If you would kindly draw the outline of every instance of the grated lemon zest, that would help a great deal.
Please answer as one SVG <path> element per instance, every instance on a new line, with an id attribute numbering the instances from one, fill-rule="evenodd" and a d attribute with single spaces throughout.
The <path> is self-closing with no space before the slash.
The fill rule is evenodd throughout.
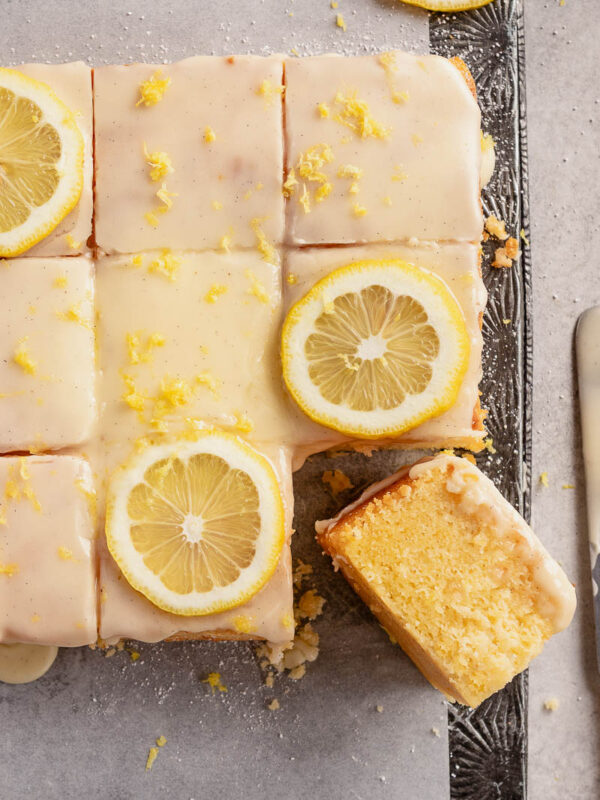
<path id="1" fill-rule="evenodd" d="M 162 69 L 157 69 L 149 79 L 141 83 L 139 88 L 140 92 L 140 97 L 136 104 L 136 107 L 143 105 L 147 107 L 155 105 L 162 100 L 165 93 L 171 82 L 171 77 L 162 78 Z"/>
<path id="2" fill-rule="evenodd" d="M 252 229 L 257 239 L 257 248 L 264 261 L 275 265 L 279 265 L 279 253 L 275 247 L 267 238 L 260 224 L 267 218 L 253 218 L 250 223 Z"/>
<path id="3" fill-rule="evenodd" d="M 75 240 L 72 234 L 68 233 L 65 236 L 65 240 L 67 244 L 71 249 L 75 250 L 79 250 L 83 242 Z"/>
<path id="4" fill-rule="evenodd" d="M 223 209 L 223 203 L 217 200 L 213 200 L 211 203 L 213 209 L 218 211 Z"/>
<path id="5" fill-rule="evenodd" d="M 215 131 L 209 126 L 205 126 L 204 133 L 204 139 L 205 143 L 212 143 L 216 141 L 217 137 Z"/>
<path id="6" fill-rule="evenodd" d="M 333 117 L 336 121 L 352 130 L 358 136 L 363 139 L 371 137 L 381 139 L 385 139 L 389 137 L 392 128 L 385 127 L 374 119 L 366 102 L 357 97 L 357 92 L 345 94 L 341 91 L 337 91 L 334 101 L 336 106 L 341 106 L 341 110 Z"/>
<path id="7" fill-rule="evenodd" d="M 73 560 L 73 555 L 72 551 L 68 548 L 63 546 L 59 546 L 57 551 L 59 556 L 62 560 L 67 561 Z"/>
<path id="8" fill-rule="evenodd" d="M 266 106 L 271 105 L 275 96 L 283 96 L 286 88 L 282 85 L 273 84 L 269 79 L 264 79 L 256 91 L 256 93 L 264 98 Z"/>
<path id="9" fill-rule="evenodd" d="M 210 304 L 216 303 L 217 299 L 228 291 L 228 287 L 224 285 L 214 284 L 210 288 L 204 296 L 204 301 Z"/>
<path id="10" fill-rule="evenodd" d="M 18 343 L 13 355 L 13 361 L 25 372 L 31 375 L 35 375 L 37 368 L 37 362 L 31 355 L 28 349 L 27 344 L 29 337 L 25 336 Z"/>
<path id="11" fill-rule="evenodd" d="M 10 578 L 19 573 L 19 565 L 16 563 L 4 563 L 0 561 L 0 576 L 4 575 Z"/>
<path id="12" fill-rule="evenodd" d="M 126 333 L 126 342 L 130 364 L 134 365 L 151 362 L 153 355 L 153 349 L 164 346 L 166 340 L 164 336 L 156 332 L 147 336 L 145 344 L 142 343 L 143 331 L 137 331 L 136 333 Z"/>
<path id="13" fill-rule="evenodd" d="M 244 615 L 237 615 L 233 620 L 233 626 L 237 632 L 247 634 L 252 632 L 254 626 L 252 617 Z"/>
<path id="14" fill-rule="evenodd" d="M 254 424 L 247 414 L 243 412 L 235 412 L 235 423 L 234 427 L 238 430 L 243 433 L 250 433 L 254 428 Z"/>
<path id="15" fill-rule="evenodd" d="M 55 278 L 53 282 L 53 286 L 56 288 L 66 288 L 67 284 L 68 284 L 68 280 L 66 275 L 60 275 Z"/>
<path id="16" fill-rule="evenodd" d="M 295 188 L 298 184 L 295 174 L 294 168 L 291 168 L 285 181 L 283 185 L 283 192 L 284 196 L 289 197 L 295 192 Z"/>
<path id="17" fill-rule="evenodd" d="M 347 26 L 343 16 L 342 14 L 337 14 L 336 19 L 336 26 L 340 28 L 345 32 L 347 30 Z"/>
<path id="18" fill-rule="evenodd" d="M 151 770 L 154 763 L 158 755 L 159 751 L 159 747 L 150 747 L 148 755 L 145 770 L 147 771 Z"/>
<path id="19" fill-rule="evenodd" d="M 73 304 L 66 312 L 58 311 L 56 314 L 60 320 L 74 322 L 92 331 L 92 322 L 83 315 L 80 308 L 81 302 Z"/>
<path id="20" fill-rule="evenodd" d="M 214 695 L 216 690 L 220 692 L 227 692 L 227 688 L 221 681 L 221 676 L 219 672 L 212 672 L 207 675 L 207 677 L 201 682 L 206 683 L 210 686 L 212 694 Z"/>
<path id="21" fill-rule="evenodd" d="M 168 249 L 163 249 L 160 255 L 149 264 L 148 271 L 151 273 L 156 273 L 162 275 L 171 281 L 175 281 L 177 277 L 177 273 L 182 262 L 181 258 L 175 255 Z"/>
<path id="22" fill-rule="evenodd" d="M 289 273 L 286 278 L 286 282 L 291 285 L 292 285 L 296 284 L 298 279 L 296 274 L 294 273 Z"/>
<path id="23" fill-rule="evenodd" d="M 244 273 L 246 278 L 251 282 L 251 286 L 247 291 L 247 293 L 253 295 L 261 302 L 267 304 L 269 303 L 270 299 L 269 295 L 263 285 L 258 279 L 252 270 L 246 269 Z"/>
<path id="24" fill-rule="evenodd" d="M 321 118 L 330 118 L 330 110 L 329 105 L 323 102 L 317 103 L 317 109 Z"/>
<path id="25" fill-rule="evenodd" d="M 150 173 L 150 177 L 153 182 L 157 182 L 168 175 L 175 172 L 169 154 L 163 151 L 157 151 L 149 152 L 145 141 L 143 144 L 143 152 L 147 163 L 151 168 Z"/>

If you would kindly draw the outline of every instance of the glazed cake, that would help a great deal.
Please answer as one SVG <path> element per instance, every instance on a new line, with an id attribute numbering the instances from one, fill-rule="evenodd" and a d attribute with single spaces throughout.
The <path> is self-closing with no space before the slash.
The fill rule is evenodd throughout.
<path id="1" fill-rule="evenodd" d="M 95 517 L 95 491 L 89 464 L 83 458 L 61 455 L 56 456 L 0 457 L 0 641 L 4 643 L 28 643 L 69 647 L 85 645 L 95 641 L 97 634 L 97 615 Z"/>
<path id="2" fill-rule="evenodd" d="M 83 61 L 58 65 L 36 64 L 25 64 L 14 68 L 31 78 L 49 85 L 64 104 L 74 113 L 78 127 L 84 138 L 83 188 L 79 201 L 73 210 L 41 241 L 26 251 L 25 256 L 70 256 L 89 252 L 88 241 L 92 234 L 93 190 L 93 124 L 92 101 L 92 70 Z"/>
<path id="3" fill-rule="evenodd" d="M 111 641 L 125 636 L 149 642 L 167 638 L 264 638 L 282 644 L 293 635 L 290 539 L 293 513 L 291 475 L 309 453 L 358 442 L 311 421 L 292 400 L 283 385 L 279 352 L 281 323 L 291 304 L 323 275 L 358 258 L 396 257 L 431 271 L 444 280 L 461 307 L 471 346 L 469 369 L 455 407 L 397 440 L 369 444 L 417 446 L 461 445 L 480 450 L 483 434 L 477 387 L 481 366 L 480 318 L 486 298 L 478 267 L 482 218 L 479 198 L 480 110 L 460 70 L 442 58 L 396 53 L 378 57 L 293 59 L 244 57 L 198 57 L 170 65 L 107 66 L 94 70 L 95 189 L 93 258 L 30 258 L 34 255 L 68 255 L 82 252 L 90 231 L 84 225 L 91 194 L 88 160 L 80 203 L 48 237 L 18 259 L 9 259 L 0 271 L 4 310 L 0 341 L 0 451 L 67 449 L 90 462 L 98 498 L 98 553 L 90 549 L 90 558 L 99 565 L 98 605 L 100 638 Z M 189 437 L 210 427 L 235 433 L 269 461 L 276 475 L 285 510 L 287 536 L 277 569 L 266 585 L 243 606 L 218 614 L 184 617 L 162 611 L 128 584 L 104 542 L 105 498 L 111 472 L 139 448 L 177 436 Z M 35 66 L 24 71 L 48 83 L 75 112 L 85 138 L 89 136 L 88 70 L 81 65 Z M 65 493 L 64 514 L 78 516 L 80 498 Z M 90 621 L 81 637 L 91 644 L 97 637 Z M 29 629 L 22 628 L 22 642 L 32 641 Z M 306 244 L 349 247 L 304 248 Z M 0 583 L 16 580 L 5 572 Z"/>
<path id="4" fill-rule="evenodd" d="M 316 523 L 318 541 L 390 635 L 406 652 L 432 684 L 452 700 L 475 707 L 521 672 L 541 650 L 546 639 L 568 626 L 575 610 L 575 591 L 565 575 L 524 520 L 501 495 L 489 479 L 468 460 L 443 453 L 405 469 L 371 488 L 334 519 Z"/>

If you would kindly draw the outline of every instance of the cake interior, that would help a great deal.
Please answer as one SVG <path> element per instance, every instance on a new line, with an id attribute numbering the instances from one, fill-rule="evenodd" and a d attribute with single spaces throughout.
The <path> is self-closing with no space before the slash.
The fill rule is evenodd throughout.
<path id="1" fill-rule="evenodd" d="M 374 612 L 382 602 L 385 628 L 402 643 L 406 635 L 443 671 L 449 685 L 433 678 L 426 665 L 419 663 L 433 683 L 452 697 L 474 706 L 506 684 L 536 656 L 553 631 L 550 619 L 538 612 L 539 588 L 534 579 L 531 560 L 521 558 L 522 536 L 517 530 L 500 535 L 493 518 L 473 514 L 461 508 L 461 497 L 446 488 L 451 465 L 426 471 L 416 480 L 405 479 L 348 515 L 332 531 L 330 552 L 335 548 L 338 563 L 367 598 Z"/>

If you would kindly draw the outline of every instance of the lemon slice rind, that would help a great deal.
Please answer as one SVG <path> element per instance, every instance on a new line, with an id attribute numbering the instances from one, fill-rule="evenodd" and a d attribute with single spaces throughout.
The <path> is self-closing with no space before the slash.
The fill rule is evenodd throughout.
<path id="1" fill-rule="evenodd" d="M 257 593 L 271 577 L 277 566 L 285 540 L 285 514 L 277 477 L 268 460 L 236 436 L 220 431 L 211 431 L 199 435 L 195 440 L 152 446 L 136 454 L 116 471 L 112 478 L 107 501 L 106 524 L 106 539 L 109 550 L 129 584 L 162 610 L 182 616 L 201 616 L 217 613 L 242 605 Z M 245 569 L 236 580 L 224 587 L 217 587 L 208 592 L 196 592 L 180 595 L 166 588 L 158 576 L 144 564 L 143 557 L 134 547 L 129 532 L 131 521 L 127 509 L 128 499 L 133 488 L 142 481 L 147 469 L 161 460 L 172 458 L 184 461 L 197 454 L 219 455 L 234 469 L 242 470 L 250 476 L 258 492 L 261 532 L 256 543 L 256 551 L 250 568 Z"/>
<path id="2" fill-rule="evenodd" d="M 404 3 L 431 11 L 444 12 L 457 12 L 476 9 L 480 8 L 491 3 L 494 0 L 400 0 Z"/>
<path id="3" fill-rule="evenodd" d="M 0 233 L 0 257 L 12 257 L 20 255 L 48 235 L 67 215 L 78 203 L 83 187 L 84 139 L 73 113 L 48 85 L 25 75 L 17 70 L 0 67 L 0 88 L 4 88 L 12 92 L 18 97 L 26 98 L 36 104 L 42 112 L 43 121 L 53 126 L 60 136 L 61 142 L 61 155 L 55 166 L 60 176 L 56 190 L 48 201 L 37 207 L 32 207 L 29 216 L 24 222 L 8 231 Z"/>
<path id="4" fill-rule="evenodd" d="M 337 269 L 314 285 L 311 290 L 289 310 L 282 329 L 281 352 L 284 381 L 294 400 L 313 421 L 351 437 L 366 439 L 396 438 L 429 419 L 439 415 L 454 405 L 469 363 L 470 342 L 461 308 L 449 288 L 439 277 L 427 270 L 396 259 L 383 259 L 375 261 L 361 261 Z M 371 411 L 349 409 L 328 401 L 310 378 L 304 347 L 307 339 L 314 330 L 314 322 L 337 297 L 349 292 L 356 292 L 373 285 L 384 286 L 397 295 L 405 294 L 416 299 L 427 312 L 429 324 L 440 334 L 439 353 L 433 364 L 433 373 L 426 390 L 427 400 L 423 400 L 423 393 L 410 395 L 397 407 L 391 410 L 375 409 Z"/>

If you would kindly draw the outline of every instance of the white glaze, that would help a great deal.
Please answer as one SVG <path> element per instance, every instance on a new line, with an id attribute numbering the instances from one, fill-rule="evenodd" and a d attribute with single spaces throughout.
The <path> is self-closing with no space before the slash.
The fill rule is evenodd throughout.
<path id="1" fill-rule="evenodd" d="M 0 682 L 11 684 L 24 684 L 35 681 L 44 675 L 52 666 L 58 654 L 58 648 L 54 646 L 48 646 L 21 644 L 0 644 Z"/>

